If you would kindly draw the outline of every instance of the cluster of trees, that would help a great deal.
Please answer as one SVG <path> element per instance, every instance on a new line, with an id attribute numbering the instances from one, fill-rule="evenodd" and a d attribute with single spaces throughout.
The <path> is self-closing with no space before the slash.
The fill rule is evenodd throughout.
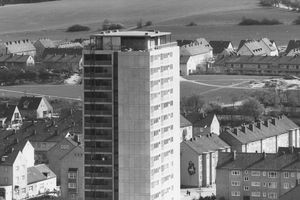
<path id="1" fill-rule="evenodd" d="M 37 3 L 41 2 L 54 1 L 58 1 L 56 0 L 0 0 L 0 6 L 4 6 L 6 4 L 16 4 L 31 3 Z"/>
<path id="2" fill-rule="evenodd" d="M 73 25 L 67 28 L 66 32 L 75 32 L 84 31 L 88 31 L 91 29 L 87 26 L 85 26 L 77 24 L 75 25 Z"/>
<path id="3" fill-rule="evenodd" d="M 265 18 L 261 20 L 259 20 L 248 18 L 243 17 L 242 21 L 238 24 L 241 25 L 278 25 L 283 23 L 278 20 L 276 19 L 269 19 Z"/>
<path id="4" fill-rule="evenodd" d="M 59 76 L 58 75 L 51 73 L 44 69 L 40 68 L 36 70 L 30 69 L 25 69 L 27 70 L 21 69 L 11 69 L 13 70 L 5 69 L 0 69 L 0 83 L 3 85 L 8 85 L 19 84 L 25 81 L 32 82 L 47 82 L 57 78 Z"/>
<path id="5" fill-rule="evenodd" d="M 107 19 L 106 18 L 103 22 L 102 26 L 102 30 L 110 30 L 123 29 L 124 27 L 124 25 L 120 23 L 114 23 L 110 21 Z"/>
<path id="6" fill-rule="evenodd" d="M 260 2 L 259 2 L 261 6 L 265 6 L 270 7 L 274 6 L 275 7 L 279 7 L 279 4 L 282 4 L 293 10 L 298 11 L 300 10 L 300 3 L 299 1 L 291 0 L 260 0 Z"/>
<path id="7" fill-rule="evenodd" d="M 202 96 L 196 95 L 194 94 L 193 96 L 187 97 L 182 98 L 180 104 L 181 114 L 185 115 L 185 116 L 189 114 L 190 113 L 196 112 L 213 113 L 220 115 L 240 115 L 247 116 L 255 120 L 256 120 L 261 117 L 264 112 L 265 108 L 263 104 L 260 101 L 253 97 L 249 97 L 245 100 L 244 100 L 242 105 L 237 107 L 236 105 L 235 107 L 235 102 L 237 102 L 238 98 L 234 97 L 233 96 L 232 102 L 232 106 L 230 107 L 222 107 L 222 105 L 216 102 L 208 102 L 210 103 L 205 102 L 205 101 Z"/>
<path id="8" fill-rule="evenodd" d="M 140 28 L 148 26 L 152 26 L 153 25 L 152 21 L 146 21 L 145 24 L 141 18 L 137 23 L 136 26 L 138 28 Z"/>

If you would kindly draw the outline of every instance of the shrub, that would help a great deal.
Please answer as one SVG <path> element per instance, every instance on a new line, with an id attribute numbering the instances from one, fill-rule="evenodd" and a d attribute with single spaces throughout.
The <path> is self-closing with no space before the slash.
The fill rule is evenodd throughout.
<path id="1" fill-rule="evenodd" d="M 298 25 L 300 25 L 300 15 L 298 18 L 293 21 L 293 24 Z"/>
<path id="2" fill-rule="evenodd" d="M 185 26 L 196 26 L 198 25 L 194 22 L 190 22 L 190 23 Z"/>
<path id="3" fill-rule="evenodd" d="M 249 18 L 247 18 L 243 17 L 242 21 L 237 25 L 276 25 L 281 24 L 283 23 L 275 19 L 269 19 L 265 18 L 262 20 L 261 21 Z"/>
<path id="4" fill-rule="evenodd" d="M 274 3 L 274 0 L 260 0 L 260 3 L 258 3 L 262 6 L 270 7 L 274 5 L 275 1 Z"/>
<path id="5" fill-rule="evenodd" d="M 102 30 L 110 30 L 123 29 L 124 27 L 124 25 L 119 23 L 113 23 L 106 19 L 105 19 L 102 25 Z"/>
<path id="6" fill-rule="evenodd" d="M 84 31 L 88 31 L 91 29 L 89 27 L 80 25 L 78 24 L 71 26 L 65 31 L 68 32 L 75 32 Z"/>
<path id="7" fill-rule="evenodd" d="M 145 26 L 152 26 L 153 25 L 152 21 L 147 21 L 145 24 Z"/>

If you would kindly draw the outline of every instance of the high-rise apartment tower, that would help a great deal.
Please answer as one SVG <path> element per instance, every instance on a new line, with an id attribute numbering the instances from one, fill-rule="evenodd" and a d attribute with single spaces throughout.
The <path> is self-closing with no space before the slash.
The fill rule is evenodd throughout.
<path id="1" fill-rule="evenodd" d="M 180 118 L 179 109 L 179 48 L 176 43 L 171 42 L 171 34 L 167 32 L 151 31 L 128 31 L 124 32 L 110 31 L 97 34 L 91 36 L 91 46 L 84 50 L 84 106 L 85 190 L 85 200 L 180 200 L 180 131 L 179 122 Z"/>

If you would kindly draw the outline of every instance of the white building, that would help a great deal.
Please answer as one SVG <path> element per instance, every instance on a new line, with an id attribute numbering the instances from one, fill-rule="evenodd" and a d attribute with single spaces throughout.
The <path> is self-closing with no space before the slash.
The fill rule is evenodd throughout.
<path id="1" fill-rule="evenodd" d="M 180 69 L 181 75 L 189 75 L 193 73 L 197 73 L 202 71 L 206 71 L 209 62 L 212 60 L 213 56 L 213 50 L 209 43 L 203 38 L 200 38 L 188 44 L 186 44 L 180 47 Z"/>
<path id="2" fill-rule="evenodd" d="M 95 44 L 90 50 L 84 50 L 84 105 L 85 171 L 85 200 L 99 199 L 103 198 L 128 200 L 132 199 L 155 200 L 180 200 L 180 135 L 179 92 L 179 48 L 176 43 L 171 43 L 171 34 L 167 32 L 151 31 L 134 31 L 122 32 L 114 31 L 112 32 L 102 32 L 91 37 Z"/>

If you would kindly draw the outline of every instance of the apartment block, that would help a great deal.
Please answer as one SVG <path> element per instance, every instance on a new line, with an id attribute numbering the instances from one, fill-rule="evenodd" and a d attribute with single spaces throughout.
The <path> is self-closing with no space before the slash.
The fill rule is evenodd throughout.
<path id="1" fill-rule="evenodd" d="M 83 51 L 84 63 L 84 146 L 85 196 L 86 200 L 98 199 L 117 200 L 141 199 L 146 200 L 178 200 L 180 196 L 180 134 L 179 93 L 179 48 L 176 43 L 171 42 L 171 34 L 167 32 L 151 31 L 128 31 L 124 32 L 114 31 L 98 33 L 91 36 L 91 46 Z"/>
<path id="2" fill-rule="evenodd" d="M 270 154 L 266 153 L 240 153 L 235 151 L 230 153 L 221 152 L 219 155 L 219 159 L 217 167 L 217 177 L 216 181 L 217 189 L 217 198 L 220 198 L 234 200 L 257 200 L 278 199 L 282 196 L 285 196 L 298 185 L 300 178 L 300 165 L 299 148 L 284 148 L 277 153 Z"/>

